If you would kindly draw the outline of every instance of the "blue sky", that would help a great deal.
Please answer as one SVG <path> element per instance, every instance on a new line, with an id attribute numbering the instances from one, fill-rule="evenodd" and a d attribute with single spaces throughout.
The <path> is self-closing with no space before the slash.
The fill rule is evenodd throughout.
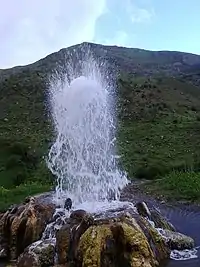
<path id="1" fill-rule="evenodd" d="M 130 15 L 123 4 L 123 1 L 110 0 L 110 11 L 106 14 L 102 15 L 97 21 L 95 38 L 100 41 L 108 38 L 108 43 L 118 42 L 126 46 L 136 47 L 154 50 L 175 50 L 196 53 L 200 54 L 200 0 L 172 0 L 130 1 L 132 4 L 132 10 L 133 20 L 132 21 Z M 133 18 L 138 17 L 138 19 Z"/>
<path id="2" fill-rule="evenodd" d="M 182 51 L 200 54 L 200 0 L 111 0 L 50 0 L 36 0 L 32 1 L 22 0 L 2 0 L 2 7 L 0 11 L 0 35 L 1 39 L 0 50 L 0 68 L 4 68 L 31 63 L 51 53 L 59 50 L 65 47 L 86 41 L 112 45 L 135 47 L 153 50 L 171 50 Z"/>

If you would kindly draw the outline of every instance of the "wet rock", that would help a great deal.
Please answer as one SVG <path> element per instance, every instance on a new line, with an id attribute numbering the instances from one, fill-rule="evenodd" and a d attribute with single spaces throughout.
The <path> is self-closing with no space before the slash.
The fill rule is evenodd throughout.
<path id="1" fill-rule="evenodd" d="M 179 250 L 190 249 L 194 248 L 195 244 L 194 240 L 190 237 L 180 233 L 171 231 L 169 230 L 160 229 L 160 232 L 163 237 L 165 240 L 170 249 L 175 250 L 173 249 Z"/>
<path id="2" fill-rule="evenodd" d="M 9 207 L 11 208 L 7 209 L 10 211 L 10 214 L 15 214 L 17 212 L 18 208 L 18 206 L 17 205 L 13 205 Z"/>
<path id="3" fill-rule="evenodd" d="M 149 209 L 146 203 L 144 202 L 137 202 L 139 203 L 135 203 L 137 204 L 135 205 L 139 214 L 144 217 L 150 218 L 151 214 Z"/>
<path id="4" fill-rule="evenodd" d="M 172 231 L 176 231 L 175 227 L 165 218 L 161 214 L 158 210 L 152 208 L 150 209 L 145 202 L 139 202 L 135 205 L 139 214 L 144 217 L 147 218 L 153 222 L 156 228 L 158 228 L 167 229 Z"/>
<path id="5" fill-rule="evenodd" d="M 68 222 L 69 218 L 66 217 L 70 215 L 68 214 L 70 213 L 66 214 L 65 210 L 61 209 L 59 210 L 57 209 L 53 216 L 52 221 L 48 224 L 43 233 L 42 237 L 43 239 L 54 238 L 56 237 L 56 234 L 59 229 Z"/>
<path id="6" fill-rule="evenodd" d="M 11 260 L 15 260 L 24 250 L 28 246 L 34 242 L 40 239 L 45 228 L 47 224 L 52 218 L 55 208 L 55 206 L 51 204 L 43 204 L 38 202 L 33 198 L 28 199 L 30 200 L 26 200 L 26 203 L 13 207 L 6 212 L 0 219 L 0 243 L 5 252 L 6 256 Z"/>
<path id="7" fill-rule="evenodd" d="M 158 263 L 155 257 L 147 239 L 140 227 L 134 219 L 130 220 L 122 220 L 118 222 L 112 222 L 105 224 L 97 225 L 89 227 L 83 235 L 81 236 L 78 248 L 77 257 L 77 266 L 93 266 L 101 267 L 120 266 L 132 266 L 137 267 L 141 266 L 148 267 L 157 266 Z"/>
<path id="8" fill-rule="evenodd" d="M 72 202 L 71 198 L 67 198 L 64 205 L 64 208 L 68 210 L 68 211 L 71 210 L 72 206 Z"/>
<path id="9" fill-rule="evenodd" d="M 152 226 L 148 223 L 147 225 L 143 224 L 144 229 L 148 228 L 148 232 L 152 231 L 147 238 L 147 237 L 137 221 L 141 219 L 142 217 L 135 213 L 135 219 L 128 211 L 111 218 L 97 218 L 93 220 L 92 216 L 82 210 L 78 210 L 73 212 L 65 225 L 57 232 L 56 241 L 56 249 L 58 256 L 58 264 L 63 264 L 75 266 L 93 266 L 98 267 L 131 266 L 138 267 L 136 266 L 152 267 L 156 266 L 160 261 L 169 257 L 170 252 L 167 245 L 162 238 Z M 156 249 L 153 250 L 150 243 L 153 243 Z"/>
<path id="10" fill-rule="evenodd" d="M 145 217 L 140 217 L 137 221 L 137 222 L 141 228 L 147 239 L 153 252 L 154 256 L 157 260 L 159 262 L 160 262 L 169 257 L 170 253 L 170 249 L 168 245 L 162 235 L 160 235 L 158 231 L 153 227 L 152 227 L 151 223 L 144 218 Z"/>
<path id="11" fill-rule="evenodd" d="M 65 264 L 68 259 L 68 254 L 70 245 L 71 237 L 71 232 L 70 223 L 66 223 L 57 233 L 56 236 L 56 250 L 58 254 L 58 262 L 62 264 Z"/>
<path id="12" fill-rule="evenodd" d="M 151 212 L 150 221 L 151 219 L 154 223 L 156 228 L 160 228 L 169 230 L 174 231 L 176 231 L 175 227 L 165 218 L 161 214 L 159 211 L 151 209 L 150 212 Z"/>
<path id="13" fill-rule="evenodd" d="M 88 213 L 84 210 L 80 209 L 73 211 L 70 216 L 71 219 L 79 220 L 78 221 L 83 219 L 87 214 Z"/>
<path id="14" fill-rule="evenodd" d="M 86 231 L 89 226 L 93 224 L 94 220 L 92 216 L 84 211 L 82 210 L 77 210 L 72 213 L 67 223 L 59 230 L 58 231 L 56 235 L 56 250 L 58 254 L 58 263 L 60 264 L 64 264 L 68 263 L 73 262 L 76 257 L 76 252 L 80 237 Z"/>
<path id="15" fill-rule="evenodd" d="M 65 216 L 65 212 L 63 211 L 58 211 L 58 212 L 54 214 L 53 219 L 56 220 L 59 218 L 63 218 Z"/>
<path id="16" fill-rule="evenodd" d="M 26 248 L 24 252 L 19 256 L 17 263 L 17 267 L 47 267 L 54 266 L 55 250 L 55 244 L 54 240 L 46 240 L 42 241 L 39 241 L 34 243 L 30 246 Z"/>

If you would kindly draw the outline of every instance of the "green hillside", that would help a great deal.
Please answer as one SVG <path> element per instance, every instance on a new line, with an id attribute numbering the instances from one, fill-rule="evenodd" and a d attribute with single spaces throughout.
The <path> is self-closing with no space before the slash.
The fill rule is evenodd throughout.
<path id="1" fill-rule="evenodd" d="M 121 163 L 131 179 L 135 177 L 153 179 L 167 175 L 176 170 L 183 172 L 192 170 L 198 174 L 200 163 L 200 91 L 197 78 L 200 56 L 176 52 L 155 52 L 136 49 L 123 48 L 84 43 L 55 53 L 31 65 L 0 71 L 0 189 L 0 209 L 5 208 L 9 205 L 19 201 L 29 194 L 33 194 L 48 190 L 53 184 L 54 180 L 46 166 L 44 158 L 52 141 L 53 132 L 48 107 L 48 74 L 57 69 L 62 70 L 67 62 L 78 65 L 78 58 L 84 58 L 84 49 L 90 47 L 95 58 L 107 60 L 111 70 L 119 76 L 117 80 L 118 88 L 118 117 L 119 121 L 118 134 L 118 150 L 122 156 Z"/>
<path id="2" fill-rule="evenodd" d="M 141 78 L 135 79 L 130 77 L 124 81 L 123 79 L 119 79 L 120 89 L 119 111 L 120 117 L 119 137 L 118 139 L 120 151 L 122 155 L 123 164 L 131 177 L 152 179 L 159 175 L 163 175 L 173 170 L 189 170 L 187 169 L 199 170 L 200 164 L 200 90 L 192 85 L 179 81 L 173 78 L 153 79 L 145 79 Z"/>

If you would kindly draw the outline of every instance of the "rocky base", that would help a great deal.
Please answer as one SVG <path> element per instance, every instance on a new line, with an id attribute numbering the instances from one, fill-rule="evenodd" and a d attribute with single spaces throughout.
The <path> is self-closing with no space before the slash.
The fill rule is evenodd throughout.
<path id="1" fill-rule="evenodd" d="M 136 204 L 135 206 L 131 205 L 97 214 L 90 214 L 83 210 L 76 210 L 69 213 L 67 218 L 65 210 L 61 210 L 54 213 L 55 209 L 54 205 L 46 203 L 40 203 L 32 198 L 25 203 L 9 210 L 0 216 L 0 242 L 1 246 L 0 251 L 0 257 L 4 257 L 10 260 L 16 260 L 14 267 L 48 267 L 52 266 L 95 267 L 116 267 L 120 266 L 129 267 L 156 267 L 165 259 L 169 258 L 171 249 L 189 249 L 194 247 L 194 242 L 191 238 L 176 232 L 176 230 L 157 210 L 149 209 L 146 203 L 142 202 Z"/>
<path id="2" fill-rule="evenodd" d="M 52 204 L 44 204 L 39 202 L 34 198 L 31 197 L 26 199 L 24 203 L 18 206 L 11 207 L 8 211 L 1 215 L 0 220 L 0 258 L 7 258 L 10 260 L 16 260 L 19 255 L 23 252 L 26 247 L 33 243 L 41 238 L 46 226 L 52 219 L 53 215 L 55 211 L 55 206 Z"/>

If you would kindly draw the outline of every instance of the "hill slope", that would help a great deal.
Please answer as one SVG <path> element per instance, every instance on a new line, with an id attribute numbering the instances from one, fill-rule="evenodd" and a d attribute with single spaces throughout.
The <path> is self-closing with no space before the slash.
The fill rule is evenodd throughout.
<path id="1" fill-rule="evenodd" d="M 179 81 L 174 78 L 166 77 L 162 79 L 135 79 L 130 77 L 128 80 L 119 80 L 120 86 L 120 116 L 121 125 L 119 135 L 120 150 L 123 155 L 123 163 L 130 175 L 145 178 L 154 178 L 160 174 L 164 174 L 174 169 L 199 169 L 200 165 L 200 144 L 199 140 L 200 136 L 200 90 L 192 85 Z"/>
<path id="2" fill-rule="evenodd" d="M 189 53 L 171 51 L 152 51 L 135 48 L 129 48 L 114 46 L 106 46 L 98 44 L 88 43 L 82 43 L 56 52 L 34 63 L 27 66 L 18 66 L 10 69 L 0 70 L 0 78 L 5 77 L 12 73 L 20 73 L 24 70 L 30 69 L 32 71 L 36 71 L 46 73 L 57 67 L 59 65 L 65 65 L 65 63 L 73 58 L 75 63 L 84 58 L 89 48 L 97 59 L 103 59 L 108 61 L 110 65 L 121 70 L 134 74 L 143 75 L 152 75 L 158 74 L 175 76 L 194 75 L 199 75 L 200 71 L 200 55 L 191 54 Z"/>
<path id="3" fill-rule="evenodd" d="M 65 64 L 73 64 L 78 70 L 79 66 L 79 59 L 83 59 L 88 46 L 93 53 L 95 58 L 106 60 L 109 65 L 111 72 L 117 76 L 118 89 L 118 115 L 119 119 L 118 146 L 122 159 L 122 163 L 131 178 L 135 176 L 139 177 L 154 178 L 169 172 L 173 169 L 186 169 L 190 168 L 198 170 L 200 163 L 200 91 L 198 78 L 199 72 L 200 56 L 178 52 L 155 52 L 136 49 L 106 46 L 84 43 L 83 44 L 60 50 L 33 64 L 0 71 L 0 184 L 5 188 L 14 190 L 15 186 L 23 186 L 27 181 L 35 183 L 34 192 L 43 190 L 47 188 L 47 184 L 51 185 L 51 175 L 46 168 L 43 158 L 52 139 L 52 127 L 47 107 L 48 75 L 56 70 L 65 70 Z M 10 196 L 3 189 L 2 194 L 6 195 L 8 203 L 10 203 Z M 22 188 L 18 195 L 24 190 L 23 195 L 27 194 L 27 189 Z"/>

